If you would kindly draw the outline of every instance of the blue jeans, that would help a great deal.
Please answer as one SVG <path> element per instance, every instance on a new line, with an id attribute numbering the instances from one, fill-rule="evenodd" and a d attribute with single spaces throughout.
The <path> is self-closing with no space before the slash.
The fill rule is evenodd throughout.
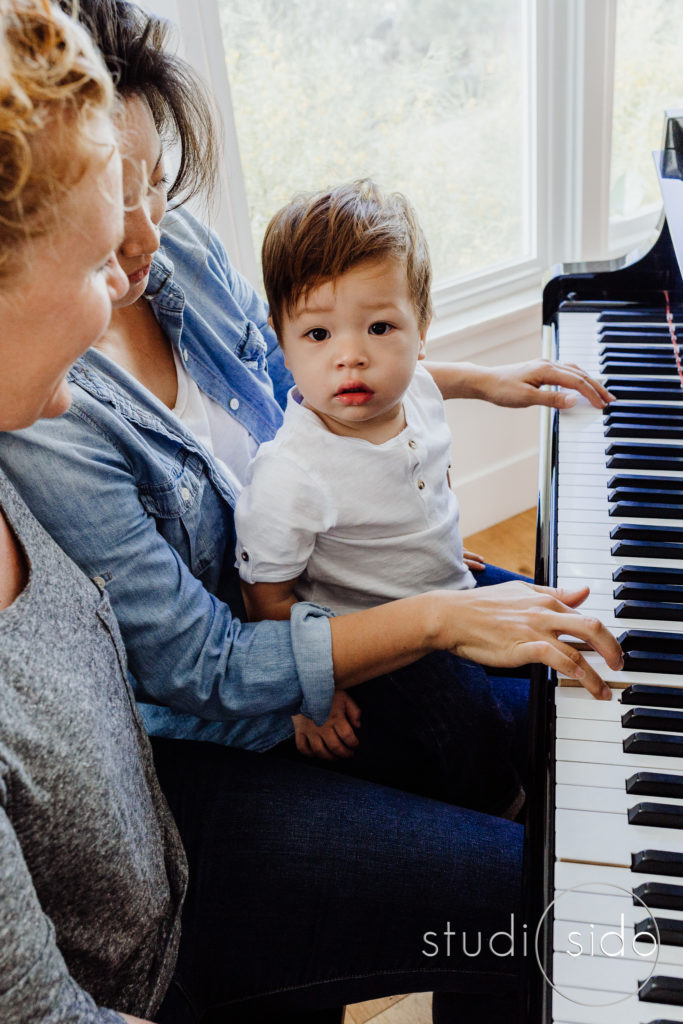
<path id="1" fill-rule="evenodd" d="M 505 814 L 520 792 L 519 749 L 513 758 L 511 747 L 521 741 L 514 731 L 512 719 L 498 699 L 488 671 L 474 662 L 440 651 L 396 671 L 352 688 L 351 695 L 362 711 L 361 726 L 355 730 L 359 744 L 352 758 L 317 762 L 321 767 L 491 814 Z M 490 565 L 476 574 L 477 586 L 486 586 L 522 577 Z M 293 739 L 279 745 L 270 752 L 300 760 Z M 493 670 L 490 674 L 507 677 L 510 669 Z M 514 680 L 507 684 L 514 689 Z"/>
<path id="2" fill-rule="evenodd" d="M 427 990 L 471 994 L 481 1024 L 509 1024 L 514 1018 L 518 960 L 496 958 L 487 945 L 496 932 L 510 929 L 512 915 L 520 931 L 520 887 L 523 829 L 519 824 L 292 761 L 204 743 L 153 739 L 156 769 L 184 841 L 190 866 L 190 885 L 184 910 L 181 946 L 174 983 L 156 1020 L 161 1024 L 305 1021 L 307 1012 L 396 993 Z M 476 953 L 481 932 L 482 953 L 468 958 L 463 951 L 463 932 L 468 952 Z M 447 929 L 455 933 L 448 950 Z"/>
<path id="3" fill-rule="evenodd" d="M 515 929 L 518 953 L 521 939 L 520 894 L 523 828 L 511 821 L 325 769 L 316 764 L 201 743 L 153 739 L 156 769 L 184 841 L 190 866 L 190 885 L 183 915 L 183 931 L 175 979 L 157 1019 L 160 1024 L 253 1024 L 316 1021 L 325 1009 L 401 992 L 434 990 L 434 1021 L 444 1022 L 476 1018 L 479 1024 L 511 1024 L 516 1015 L 516 989 L 521 957 L 499 956 L 489 942 L 494 933 Z M 520 775 L 525 775 L 528 682 L 522 678 L 491 677 L 488 684 L 512 723 L 511 756 Z"/>

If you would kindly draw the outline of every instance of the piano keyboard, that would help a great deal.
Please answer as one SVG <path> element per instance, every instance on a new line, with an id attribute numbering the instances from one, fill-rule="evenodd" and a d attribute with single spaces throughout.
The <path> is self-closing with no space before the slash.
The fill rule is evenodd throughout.
<path id="1" fill-rule="evenodd" d="M 614 674 L 594 652 L 585 656 L 614 688 L 612 702 L 596 702 L 586 691 L 563 679 L 556 690 L 555 835 L 552 1019 L 559 1024 L 639 1024 L 683 1022 L 683 392 L 669 330 L 661 314 L 653 322 L 621 321 L 593 312 L 566 311 L 558 316 L 559 359 L 577 364 L 604 382 L 619 400 L 602 413 L 583 400 L 559 415 L 557 525 L 557 585 L 573 589 L 587 581 L 592 591 L 581 611 L 600 618 L 621 642 L 627 655 L 624 671 Z M 655 964 L 648 936 L 634 943 L 635 933 L 653 932 L 655 918 L 661 939 Z"/>

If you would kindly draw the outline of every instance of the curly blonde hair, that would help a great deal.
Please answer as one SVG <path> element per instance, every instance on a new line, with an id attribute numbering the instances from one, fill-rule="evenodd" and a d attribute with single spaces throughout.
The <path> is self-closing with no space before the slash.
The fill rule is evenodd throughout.
<path id="1" fill-rule="evenodd" d="M 82 26 L 47 0 L 0 0 L 0 281 L 16 267 L 21 245 L 31 238 L 49 232 L 57 223 L 60 203 L 87 170 L 91 156 L 87 127 L 94 114 L 110 112 L 113 101 L 113 85 L 103 62 Z"/>

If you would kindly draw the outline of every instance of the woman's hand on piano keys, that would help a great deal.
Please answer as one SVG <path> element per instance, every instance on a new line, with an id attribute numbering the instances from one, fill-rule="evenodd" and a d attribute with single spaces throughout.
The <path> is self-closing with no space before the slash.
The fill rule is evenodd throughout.
<path id="1" fill-rule="evenodd" d="M 452 592 L 451 615 L 440 623 L 445 647 L 462 657 L 490 666 L 512 668 L 539 662 L 552 668 L 566 677 L 576 679 L 597 699 L 611 699 L 610 689 L 587 662 L 580 650 L 558 637 L 566 635 L 573 636 L 599 653 L 612 670 L 623 668 L 623 655 L 618 642 L 597 618 L 582 615 L 577 609 L 588 595 L 589 587 L 583 587 L 574 591 L 558 588 L 550 588 L 515 581 L 471 590 Z M 448 603 L 443 592 L 445 604 L 438 609 L 440 620 Z M 458 636 L 449 643 L 448 637 Z"/>
<path id="2" fill-rule="evenodd" d="M 478 398 L 501 406 L 518 408 L 540 405 L 561 409 L 573 406 L 577 399 L 576 393 L 584 396 L 594 407 L 600 409 L 615 399 L 610 392 L 577 365 L 560 363 L 540 358 L 531 361 L 494 367 L 487 367 L 469 363 L 424 363 L 433 376 L 444 398 Z M 566 390 L 546 390 L 547 387 L 558 387 Z"/>

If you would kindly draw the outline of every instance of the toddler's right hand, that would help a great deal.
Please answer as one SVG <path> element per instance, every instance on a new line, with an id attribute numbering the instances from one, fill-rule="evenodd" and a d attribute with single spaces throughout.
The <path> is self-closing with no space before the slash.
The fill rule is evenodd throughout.
<path id="1" fill-rule="evenodd" d="M 352 757 L 359 742 L 355 733 L 361 722 L 361 710 L 345 690 L 336 690 L 333 698 L 331 714 L 322 726 L 318 726 L 310 719 L 303 715 L 292 716 L 295 732 L 295 740 L 298 751 L 305 756 L 330 760 Z"/>

